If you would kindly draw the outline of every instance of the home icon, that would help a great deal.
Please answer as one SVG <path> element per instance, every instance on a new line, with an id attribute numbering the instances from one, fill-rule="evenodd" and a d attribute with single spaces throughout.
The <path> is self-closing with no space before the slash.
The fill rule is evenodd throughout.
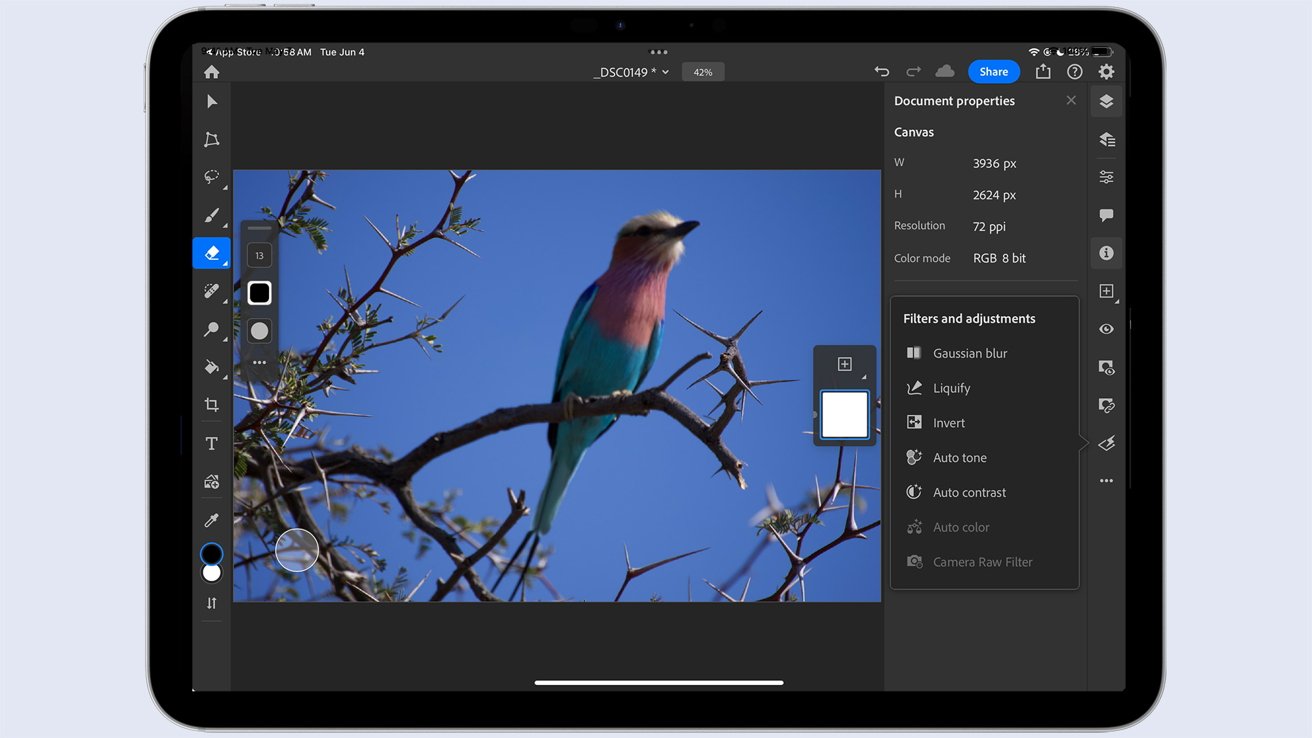
<path id="1" fill-rule="evenodd" d="M 1045 64 L 1041 64 L 1035 68 L 1036 75 L 1036 79 L 1051 79 L 1051 68 Z"/>
<path id="2" fill-rule="evenodd" d="M 212 64 L 203 72 L 205 79 L 218 79 L 220 72 Z"/>

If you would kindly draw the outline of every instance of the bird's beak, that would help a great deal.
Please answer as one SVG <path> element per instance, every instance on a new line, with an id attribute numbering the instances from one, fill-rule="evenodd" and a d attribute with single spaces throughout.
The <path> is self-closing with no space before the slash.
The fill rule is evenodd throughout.
<path id="1" fill-rule="evenodd" d="M 671 228 L 666 232 L 669 239 L 681 239 L 700 225 L 699 221 L 692 220 L 682 222 L 678 225 Z"/>

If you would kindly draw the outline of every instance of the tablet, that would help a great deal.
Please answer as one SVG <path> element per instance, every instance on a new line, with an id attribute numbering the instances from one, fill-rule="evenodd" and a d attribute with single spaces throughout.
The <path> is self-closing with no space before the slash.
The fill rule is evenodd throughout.
<path id="1" fill-rule="evenodd" d="M 686 728 L 1111 727 L 1135 721 L 1154 704 L 1162 678 L 1162 56 L 1145 23 L 1121 11 L 323 10 L 276 8 L 189 11 L 162 26 L 148 56 L 150 473 L 149 672 L 155 700 L 176 721 L 203 727 Z"/>

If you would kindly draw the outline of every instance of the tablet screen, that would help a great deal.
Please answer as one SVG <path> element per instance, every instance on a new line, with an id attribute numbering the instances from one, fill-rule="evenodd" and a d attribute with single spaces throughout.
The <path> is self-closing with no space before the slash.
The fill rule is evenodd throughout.
<path id="1" fill-rule="evenodd" d="M 190 56 L 192 272 L 190 525 L 195 548 L 192 688 L 198 691 L 417 690 L 1116 691 L 1125 687 L 1127 361 L 1126 184 L 1134 142 L 1126 137 L 1128 56 L 1120 45 L 1032 43 L 906 44 L 367 43 L 195 45 Z"/>

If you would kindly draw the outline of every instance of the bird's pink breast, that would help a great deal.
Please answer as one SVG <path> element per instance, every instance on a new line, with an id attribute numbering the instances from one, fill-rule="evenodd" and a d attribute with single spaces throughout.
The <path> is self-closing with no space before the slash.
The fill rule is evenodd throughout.
<path id="1" fill-rule="evenodd" d="M 664 317 L 666 288 L 669 269 L 653 268 L 646 264 L 612 264 L 610 269 L 597 280 L 597 293 L 589 314 L 605 338 L 619 340 L 636 348 L 646 348 L 655 327 Z"/>

